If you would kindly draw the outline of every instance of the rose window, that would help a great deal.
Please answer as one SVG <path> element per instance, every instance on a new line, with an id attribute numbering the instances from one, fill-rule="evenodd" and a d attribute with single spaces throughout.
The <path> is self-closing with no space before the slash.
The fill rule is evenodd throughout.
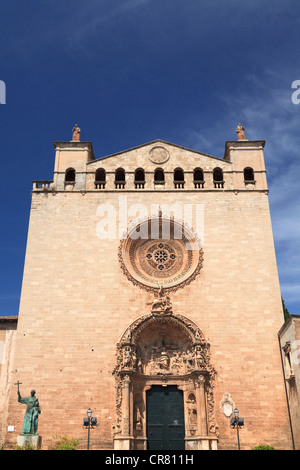
<path id="1" fill-rule="evenodd" d="M 170 289 L 175 290 L 184 283 L 188 284 L 199 273 L 202 266 L 202 250 L 199 246 L 198 242 L 194 233 L 172 219 L 162 219 L 155 218 L 154 223 L 159 225 L 158 233 L 162 232 L 161 228 L 163 223 L 171 223 L 169 239 L 160 238 L 156 239 L 130 237 L 130 230 L 126 239 L 121 242 L 119 256 L 123 271 L 132 282 L 148 289 L 157 289 L 160 284 L 166 289 Z M 138 225 L 144 234 L 146 226 L 142 228 L 143 224 L 148 224 L 148 233 L 151 234 L 151 224 L 154 219 L 147 219 Z M 178 237 L 178 233 L 182 228 L 182 238 Z"/>

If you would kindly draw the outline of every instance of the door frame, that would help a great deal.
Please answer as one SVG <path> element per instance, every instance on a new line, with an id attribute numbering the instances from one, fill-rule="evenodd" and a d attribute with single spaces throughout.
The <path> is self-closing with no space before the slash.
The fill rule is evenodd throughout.
<path id="1" fill-rule="evenodd" d="M 116 365 L 113 372 L 116 380 L 116 405 L 115 422 L 113 426 L 115 450 L 147 450 L 147 422 L 146 405 L 147 401 L 146 392 L 154 385 L 166 386 L 171 385 L 176 385 L 178 389 L 183 391 L 186 450 L 196 450 L 216 447 L 218 440 L 214 409 L 214 391 L 215 371 L 210 362 L 210 346 L 199 327 L 191 320 L 181 315 L 176 315 L 171 312 L 160 316 L 149 314 L 144 315 L 138 318 L 126 329 L 117 345 Z M 176 338 L 186 338 L 190 348 L 187 354 L 181 356 L 181 369 L 167 367 L 164 362 L 158 362 L 159 367 L 142 367 L 139 360 L 142 342 L 140 338 L 148 340 L 150 333 L 168 329 L 175 333 L 174 340 L 176 344 Z"/>
<path id="2" fill-rule="evenodd" d="M 162 445 L 164 446 L 159 450 L 185 450 L 185 422 L 184 399 L 184 394 L 182 390 L 175 385 L 158 385 L 154 385 L 146 391 L 146 433 L 148 444 L 148 450 L 149 448 L 149 434 L 151 425 L 156 426 L 162 426 L 163 430 Z M 181 445 L 177 448 L 171 449 L 170 446 L 171 439 L 170 438 L 170 428 L 177 425 L 165 420 L 167 419 L 168 413 L 165 400 L 166 401 L 167 399 L 164 393 L 164 409 L 163 420 L 159 423 L 149 424 L 149 396 L 152 391 L 154 391 L 154 387 L 157 388 L 157 393 L 163 393 L 169 389 L 169 392 L 177 392 L 178 402 L 180 409 L 178 413 L 178 418 L 181 422 L 178 426 L 182 427 L 183 435 Z M 175 413 L 175 419 L 177 416 Z"/>

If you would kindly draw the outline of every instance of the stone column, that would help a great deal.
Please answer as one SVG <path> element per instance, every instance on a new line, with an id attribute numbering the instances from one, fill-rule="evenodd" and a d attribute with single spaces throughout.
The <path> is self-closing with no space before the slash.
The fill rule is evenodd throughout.
<path id="1" fill-rule="evenodd" d="M 201 375 L 199 375 L 197 381 L 197 386 L 196 390 L 197 398 L 197 404 L 198 426 L 198 431 L 200 435 L 204 437 L 208 435 L 207 430 L 207 416 L 206 407 L 205 384 L 205 377 Z"/>
<path id="2" fill-rule="evenodd" d="M 124 378 L 124 383 L 123 410 L 123 435 L 125 436 L 129 436 L 130 434 L 130 375 L 125 375 Z"/>

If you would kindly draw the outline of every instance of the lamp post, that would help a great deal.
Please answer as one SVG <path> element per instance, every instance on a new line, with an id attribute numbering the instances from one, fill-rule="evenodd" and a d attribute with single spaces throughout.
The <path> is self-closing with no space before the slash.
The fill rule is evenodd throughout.
<path id="1" fill-rule="evenodd" d="M 98 425 L 96 417 L 92 417 L 92 410 L 89 408 L 87 411 L 87 418 L 84 418 L 83 421 L 83 426 L 88 429 L 88 435 L 87 450 L 89 450 L 90 436 L 90 429 L 92 429 L 96 426 Z"/>
<path id="2" fill-rule="evenodd" d="M 236 426 L 237 431 L 238 449 L 239 451 L 240 449 L 239 430 L 240 427 L 244 426 L 244 418 L 239 418 L 239 412 L 237 408 L 235 408 L 234 413 L 234 417 L 232 418 L 230 422 L 230 426 L 231 428 L 235 428 Z"/>

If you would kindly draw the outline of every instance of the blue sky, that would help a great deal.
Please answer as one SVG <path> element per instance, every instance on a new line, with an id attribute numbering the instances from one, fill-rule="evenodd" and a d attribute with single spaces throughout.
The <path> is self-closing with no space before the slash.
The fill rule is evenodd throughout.
<path id="1" fill-rule="evenodd" d="M 300 79 L 300 1 L 296 0 L 106 0 L 23 1 L 11 0 L 0 5 L 0 79 L 6 83 L 6 105 L 0 105 L 1 168 L 2 172 L 0 190 L 1 212 L 0 250 L 0 315 L 18 314 L 30 205 L 31 180 L 51 179 L 53 175 L 54 157 L 53 141 L 69 141 L 73 124 L 78 123 L 82 130 L 82 140 L 92 141 L 96 158 L 114 153 L 158 138 L 223 158 L 225 141 L 236 139 L 235 129 L 239 121 L 246 127 L 246 137 L 251 140 L 266 139 L 265 156 L 270 192 L 270 204 L 282 294 L 290 313 L 300 314 L 300 183 L 300 106 L 292 103 L 292 82 Z"/>

